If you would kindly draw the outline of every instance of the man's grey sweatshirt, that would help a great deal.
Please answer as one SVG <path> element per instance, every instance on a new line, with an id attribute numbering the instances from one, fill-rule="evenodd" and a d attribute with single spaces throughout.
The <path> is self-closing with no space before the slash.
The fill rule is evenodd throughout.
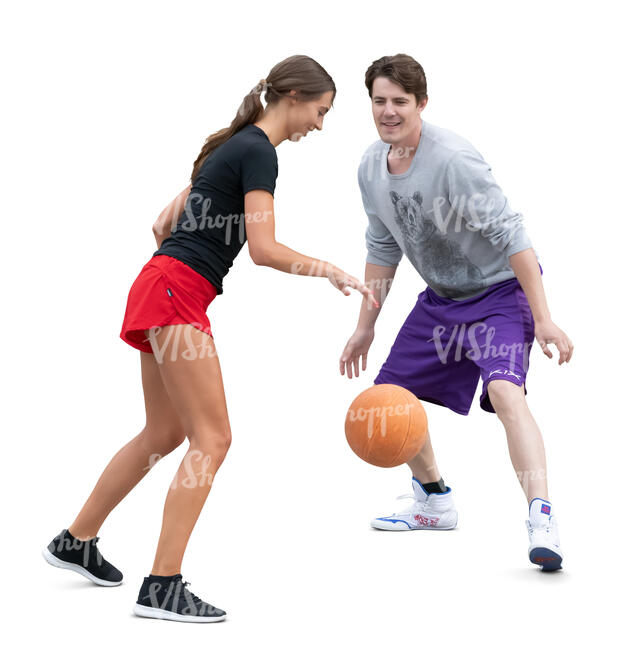
<path id="1" fill-rule="evenodd" d="M 390 145 L 378 139 L 365 152 L 358 169 L 358 180 L 364 206 L 369 222 L 366 230 L 367 262 L 385 266 L 397 266 L 404 252 L 423 279 L 439 296 L 460 300 L 482 293 L 487 287 L 515 276 L 508 260 L 509 256 L 532 246 L 524 227 L 522 215 L 512 210 L 481 154 L 465 139 L 450 131 L 422 120 L 421 138 L 408 170 L 401 174 L 391 174 L 386 166 Z"/>

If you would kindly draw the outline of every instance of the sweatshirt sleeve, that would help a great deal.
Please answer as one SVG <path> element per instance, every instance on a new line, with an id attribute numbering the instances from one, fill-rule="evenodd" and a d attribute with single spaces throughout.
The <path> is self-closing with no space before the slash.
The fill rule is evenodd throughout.
<path id="1" fill-rule="evenodd" d="M 367 252 L 366 262 L 382 266 L 398 266 L 403 254 L 401 248 L 385 225 L 378 216 L 365 189 L 363 178 L 362 165 L 360 165 L 358 171 L 358 182 L 361 193 L 364 209 L 368 218 L 368 225 L 365 232 L 365 236 Z"/>
<path id="2" fill-rule="evenodd" d="M 518 252 L 533 247 L 524 227 L 522 214 L 512 210 L 505 196 L 491 173 L 491 167 L 480 155 L 470 151 L 463 150 L 455 153 L 447 164 L 448 201 L 457 214 L 467 222 L 467 228 L 478 231 L 489 240 L 492 245 L 505 252 L 508 257 Z"/>

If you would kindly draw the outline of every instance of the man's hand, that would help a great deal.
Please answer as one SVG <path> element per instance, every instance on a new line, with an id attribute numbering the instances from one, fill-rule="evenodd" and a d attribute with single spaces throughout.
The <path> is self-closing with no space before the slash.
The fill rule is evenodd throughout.
<path id="1" fill-rule="evenodd" d="M 551 343 L 555 345 L 560 353 L 559 366 L 564 362 L 569 362 L 572 356 L 573 350 L 573 344 L 567 335 L 556 325 L 550 320 L 540 321 L 535 323 L 535 338 L 539 343 L 545 355 L 549 358 L 553 356 L 547 344 Z"/>
<path id="2" fill-rule="evenodd" d="M 364 330 L 357 329 L 348 341 L 340 358 L 340 373 L 344 376 L 346 368 L 349 379 L 352 378 L 352 369 L 354 365 L 355 376 L 359 378 L 359 356 L 361 356 L 362 362 L 362 370 L 366 370 L 367 360 L 367 354 L 374 337 L 374 329 L 368 329 Z"/>

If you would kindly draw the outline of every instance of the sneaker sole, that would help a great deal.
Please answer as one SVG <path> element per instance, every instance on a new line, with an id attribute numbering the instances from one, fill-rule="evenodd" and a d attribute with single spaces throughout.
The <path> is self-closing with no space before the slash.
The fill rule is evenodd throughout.
<path id="1" fill-rule="evenodd" d="M 532 563 L 539 565 L 542 569 L 542 571 L 555 571 L 561 569 L 562 557 L 548 548 L 536 547 L 529 552 L 529 558 Z"/>
<path id="2" fill-rule="evenodd" d="M 43 548 L 42 555 L 49 564 L 58 568 L 66 569 L 74 571 L 87 578 L 99 586 L 117 586 L 122 584 L 122 580 L 117 582 L 102 579 L 95 576 L 83 567 L 74 563 L 67 562 L 60 559 L 55 556 L 46 548 Z"/>
<path id="3" fill-rule="evenodd" d="M 430 530 L 454 530 L 457 526 L 457 519 L 453 526 L 449 527 L 416 526 L 409 526 L 408 522 L 402 521 L 393 522 L 387 521 L 379 521 L 375 520 L 370 523 L 372 528 L 379 530 L 392 531 Z"/>
<path id="4" fill-rule="evenodd" d="M 203 616 L 184 615 L 159 608 L 144 606 L 136 603 L 133 609 L 134 614 L 138 616 L 158 619 L 185 622 L 208 623 L 221 621 L 225 619 L 227 615 L 209 617 Z"/>

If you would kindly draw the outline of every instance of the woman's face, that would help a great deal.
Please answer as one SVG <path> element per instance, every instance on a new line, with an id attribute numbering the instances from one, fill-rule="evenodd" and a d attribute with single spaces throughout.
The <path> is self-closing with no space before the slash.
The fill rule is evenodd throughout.
<path id="1" fill-rule="evenodd" d="M 333 91 L 328 91 L 318 98 L 310 101 L 297 101 L 290 105 L 288 117 L 288 130 L 289 134 L 288 139 L 296 143 L 309 132 L 315 129 L 321 130 L 324 117 L 331 107 L 334 94 Z M 295 92 L 291 90 L 291 95 Z"/>

